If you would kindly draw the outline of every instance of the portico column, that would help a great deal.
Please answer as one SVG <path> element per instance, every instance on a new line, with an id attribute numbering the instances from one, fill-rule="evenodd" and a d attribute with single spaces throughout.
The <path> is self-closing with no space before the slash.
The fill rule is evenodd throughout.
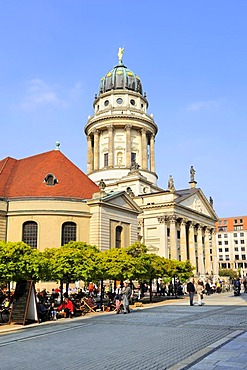
<path id="1" fill-rule="evenodd" d="M 111 125 L 112 126 L 107 126 L 108 132 L 108 163 L 109 167 L 113 167 L 113 126 Z"/>
<path id="2" fill-rule="evenodd" d="M 157 218 L 160 225 L 159 226 L 160 243 L 159 250 L 161 256 L 167 258 L 169 258 L 168 246 L 167 235 L 167 225 L 166 220 L 167 222 L 166 216 L 162 216 Z"/>
<path id="3" fill-rule="evenodd" d="M 151 172 L 155 172 L 155 154 L 154 147 L 155 139 L 155 135 L 153 134 L 151 134 L 150 143 L 150 168 Z"/>
<path id="4" fill-rule="evenodd" d="M 176 222 L 176 218 L 174 215 L 170 217 L 170 251 L 171 259 L 173 259 L 177 260 L 177 237 Z"/>
<path id="5" fill-rule="evenodd" d="M 200 224 L 197 229 L 197 247 L 198 265 L 198 271 L 199 275 L 204 275 L 205 273 L 204 263 L 203 256 L 203 252 L 202 235 L 202 228 Z"/>
<path id="6" fill-rule="evenodd" d="M 194 228 L 194 223 L 191 222 L 190 226 L 189 227 L 189 258 L 190 262 L 194 268 L 195 271 L 196 269 L 196 263 L 195 246 Z"/>
<path id="7" fill-rule="evenodd" d="M 147 145 L 146 130 L 144 129 L 141 130 L 142 144 L 142 169 L 146 170 L 148 169 L 147 166 Z"/>
<path id="8" fill-rule="evenodd" d="M 127 125 L 125 126 L 126 132 L 126 167 L 129 168 L 131 167 L 131 125 Z"/>
<path id="9" fill-rule="evenodd" d="M 216 243 L 216 233 L 215 229 L 212 229 L 212 251 L 213 267 L 213 273 L 214 275 L 218 275 L 219 271 L 219 265 L 217 256 Z"/>
<path id="10" fill-rule="evenodd" d="M 96 130 L 94 132 L 94 170 L 98 170 L 99 168 L 99 132 L 100 131 Z"/>
<path id="11" fill-rule="evenodd" d="M 184 218 L 181 222 L 180 227 L 180 251 L 181 261 L 185 262 L 188 258 L 187 257 L 187 253 L 186 236 L 186 224 L 187 220 L 185 219 Z"/>
<path id="12" fill-rule="evenodd" d="M 212 263 L 210 257 L 210 241 L 209 236 L 210 238 L 210 232 L 208 228 L 206 228 L 205 231 L 204 243 L 205 251 L 205 266 L 206 274 L 211 275 L 212 267 Z"/>
<path id="13" fill-rule="evenodd" d="M 93 164 L 92 147 L 92 143 L 91 136 L 89 135 L 87 135 L 87 173 L 91 173 L 92 172 Z"/>

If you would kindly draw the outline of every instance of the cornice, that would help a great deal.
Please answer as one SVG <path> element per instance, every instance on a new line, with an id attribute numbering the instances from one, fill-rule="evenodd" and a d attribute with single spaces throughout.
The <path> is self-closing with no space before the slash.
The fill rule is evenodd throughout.
<path id="1" fill-rule="evenodd" d="M 147 116 L 143 117 L 134 116 L 130 114 L 117 114 L 112 115 L 108 114 L 110 115 L 96 117 L 94 116 L 90 118 L 84 128 L 84 132 L 88 135 L 88 131 L 90 131 L 91 127 L 96 124 L 100 122 L 104 122 L 109 121 L 114 125 L 112 122 L 114 120 L 119 120 L 123 121 L 122 124 L 123 127 L 126 126 L 126 120 L 127 118 L 131 122 L 132 128 L 138 128 L 139 129 L 143 128 L 142 126 L 138 127 L 140 126 L 135 127 L 135 126 L 134 122 L 137 121 L 142 123 L 146 123 L 150 126 L 151 126 L 155 129 L 155 133 L 151 131 L 151 133 L 157 134 L 158 130 L 158 126 L 157 126 L 152 118 Z M 100 130 L 100 126 L 96 128 Z M 103 124 L 104 127 L 107 124 Z"/>

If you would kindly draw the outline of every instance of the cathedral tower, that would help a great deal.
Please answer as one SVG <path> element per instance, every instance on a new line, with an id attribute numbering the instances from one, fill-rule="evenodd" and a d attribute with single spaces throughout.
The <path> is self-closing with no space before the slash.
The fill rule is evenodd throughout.
<path id="1" fill-rule="evenodd" d="M 93 105 L 94 109 L 94 115 L 88 119 L 85 129 L 88 144 L 87 165 L 87 174 L 94 182 L 98 183 L 103 180 L 108 190 L 123 190 L 130 189 L 136 195 L 149 192 L 155 192 L 160 189 L 157 186 L 157 176 L 155 170 L 155 139 L 158 129 L 152 116 L 147 113 L 148 103 L 146 95 L 143 91 L 140 78 L 123 64 L 122 58 L 123 54 L 123 48 L 119 48 L 118 57 L 118 64 L 101 79 L 99 93 L 95 98 Z"/>

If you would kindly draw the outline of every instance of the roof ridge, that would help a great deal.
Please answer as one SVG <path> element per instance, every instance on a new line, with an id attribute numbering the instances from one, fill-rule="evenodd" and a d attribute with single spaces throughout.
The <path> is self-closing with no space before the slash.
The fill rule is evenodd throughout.
<path id="1" fill-rule="evenodd" d="M 0 169 L 0 175 L 1 175 L 3 171 L 7 164 L 7 162 L 11 159 L 15 159 L 13 158 L 12 158 L 8 156 L 7 158 L 6 156 L 5 161 L 3 158 L 3 162 L 4 160 L 2 167 Z"/>

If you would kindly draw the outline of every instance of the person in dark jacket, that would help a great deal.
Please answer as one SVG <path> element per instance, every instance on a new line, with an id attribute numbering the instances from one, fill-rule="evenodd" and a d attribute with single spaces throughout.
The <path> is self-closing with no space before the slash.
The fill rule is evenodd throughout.
<path id="1" fill-rule="evenodd" d="M 124 283 L 124 286 L 122 290 L 123 304 L 124 314 L 130 313 L 129 303 L 132 293 L 132 291 L 130 287 L 128 282 L 126 280 Z"/>
<path id="2" fill-rule="evenodd" d="M 193 306 L 194 305 L 193 301 L 194 299 L 194 295 L 196 291 L 194 283 L 194 281 L 195 280 L 191 279 L 190 280 L 187 284 L 187 293 L 189 293 L 190 301 L 190 306 Z"/>

